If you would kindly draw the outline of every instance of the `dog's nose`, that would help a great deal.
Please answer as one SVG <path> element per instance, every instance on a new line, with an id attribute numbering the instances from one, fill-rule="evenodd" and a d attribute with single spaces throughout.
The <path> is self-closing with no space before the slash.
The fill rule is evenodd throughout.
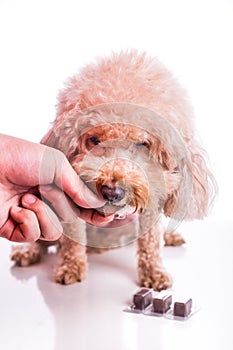
<path id="1" fill-rule="evenodd" d="M 103 198 L 113 203 L 121 201 L 124 197 L 125 195 L 125 191 L 123 188 L 119 187 L 111 187 L 104 185 L 103 187 L 102 185 L 101 191 Z"/>

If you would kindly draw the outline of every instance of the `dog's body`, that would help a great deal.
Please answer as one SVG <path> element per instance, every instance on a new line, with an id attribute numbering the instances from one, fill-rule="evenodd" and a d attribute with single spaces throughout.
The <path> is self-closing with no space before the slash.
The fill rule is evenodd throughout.
<path id="1" fill-rule="evenodd" d="M 164 231 L 161 221 L 161 213 L 172 218 L 170 230 L 183 219 L 192 219 L 205 217 L 214 195 L 214 180 L 206 165 L 205 153 L 196 140 L 191 109 L 183 91 L 168 71 L 155 60 L 133 52 L 126 52 L 103 60 L 94 65 L 89 65 L 78 74 L 69 80 L 66 88 L 60 93 L 57 116 L 54 122 L 52 130 L 43 138 L 42 143 L 61 150 L 67 157 L 73 167 L 87 185 L 98 195 L 107 200 L 105 207 L 97 209 L 103 215 L 114 214 L 119 223 L 128 216 L 134 213 L 139 213 L 138 231 L 124 240 L 122 232 L 128 230 L 128 225 L 117 229 L 86 235 L 86 224 L 81 220 L 64 224 L 64 234 L 60 241 L 62 262 L 56 273 L 56 281 L 65 284 L 81 281 L 85 278 L 87 261 L 86 256 L 86 246 L 101 249 L 112 248 L 136 239 L 138 246 L 138 268 L 140 285 L 160 290 L 171 286 L 171 279 L 163 268 L 160 255 L 161 241 Z M 37 241 L 29 247 L 14 250 L 12 258 L 19 265 L 27 265 L 39 260 L 42 247 Z M 182 243 L 182 238 L 174 233 L 165 235 L 165 244 L 178 245 Z M 120 230 L 120 235 L 114 234 Z"/>

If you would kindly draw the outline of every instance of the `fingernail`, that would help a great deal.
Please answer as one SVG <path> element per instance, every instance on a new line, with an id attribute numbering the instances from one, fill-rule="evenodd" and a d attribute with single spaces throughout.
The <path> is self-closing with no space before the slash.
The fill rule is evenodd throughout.
<path id="1" fill-rule="evenodd" d="M 41 190 L 39 191 L 46 192 L 50 192 L 53 188 L 53 186 L 51 185 L 41 185 L 39 189 Z"/>
<path id="2" fill-rule="evenodd" d="M 13 212 L 17 213 L 21 211 L 22 211 L 22 207 L 17 207 L 19 206 L 15 207 L 12 208 Z"/>
<path id="3" fill-rule="evenodd" d="M 23 200 L 28 204 L 34 204 L 36 201 L 36 197 L 30 194 L 26 194 L 25 196 L 24 194 Z"/>
<path id="4" fill-rule="evenodd" d="M 82 180 L 80 183 L 80 190 L 81 188 L 80 195 L 81 195 L 83 200 L 88 204 L 88 207 L 93 208 L 98 208 L 102 206 L 106 203 L 106 200 L 105 200 L 98 198 L 97 194 L 96 194 L 89 189 L 84 183 Z"/>
<path id="5" fill-rule="evenodd" d="M 88 194 L 85 195 L 84 199 L 88 204 L 91 208 L 98 208 L 103 206 L 106 202 L 106 200 L 99 199 L 95 194 L 91 193 L 90 195 Z"/>

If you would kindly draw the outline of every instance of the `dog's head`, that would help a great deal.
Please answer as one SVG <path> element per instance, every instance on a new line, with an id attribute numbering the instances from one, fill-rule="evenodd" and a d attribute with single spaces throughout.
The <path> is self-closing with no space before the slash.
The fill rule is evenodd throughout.
<path id="1" fill-rule="evenodd" d="M 107 201 L 107 206 L 101 209 L 103 215 L 109 215 L 114 212 L 117 218 L 122 218 L 134 212 L 141 212 L 146 208 L 150 208 L 158 212 L 163 211 L 165 215 L 172 217 L 176 220 L 201 218 L 206 215 L 215 193 L 215 181 L 207 166 L 205 151 L 196 140 L 194 130 L 192 113 L 183 91 L 168 71 L 155 60 L 133 52 L 119 55 L 114 55 L 109 59 L 103 60 L 96 65 L 87 66 L 80 74 L 69 80 L 67 88 L 59 96 L 58 114 L 52 129 L 44 138 L 42 142 L 63 151 L 78 174 L 92 190 Z"/>
<path id="2" fill-rule="evenodd" d="M 75 170 L 90 189 L 98 195 L 107 201 L 106 205 L 98 210 L 104 215 L 115 213 L 115 217 L 119 219 L 136 212 L 140 212 L 149 207 L 156 210 L 163 207 L 166 199 L 179 184 L 180 178 L 176 164 L 165 150 L 161 141 L 147 128 L 143 128 L 141 124 L 145 123 L 146 118 L 148 124 L 154 113 L 138 106 L 117 103 L 97 106 L 60 123 L 43 139 L 46 144 L 57 148 L 64 152 Z"/>

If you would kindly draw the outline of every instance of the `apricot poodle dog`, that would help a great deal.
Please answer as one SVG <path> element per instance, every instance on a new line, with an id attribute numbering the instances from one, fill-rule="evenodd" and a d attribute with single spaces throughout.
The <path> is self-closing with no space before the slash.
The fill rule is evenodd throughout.
<path id="1" fill-rule="evenodd" d="M 74 169 L 91 190 L 106 201 L 106 206 L 96 209 L 103 215 L 114 215 L 117 229 L 102 228 L 100 233 L 79 219 L 72 223 L 63 223 L 64 233 L 59 242 L 61 264 L 56 271 L 55 280 L 60 283 L 68 284 L 83 280 L 86 276 L 87 260 L 87 249 L 103 250 L 116 247 L 137 240 L 137 246 L 139 285 L 159 290 L 171 287 L 171 277 L 164 269 L 160 253 L 163 236 L 166 245 L 178 245 L 183 243 L 182 237 L 174 231 L 181 220 L 201 219 L 207 214 L 215 196 L 215 181 L 207 166 L 206 154 L 196 137 L 192 109 L 185 93 L 170 72 L 155 58 L 133 51 L 127 51 L 100 59 L 96 63 L 85 66 L 79 73 L 68 80 L 65 89 L 61 91 L 58 97 L 57 115 L 52 128 L 41 142 L 64 152 Z M 13 248 L 12 258 L 19 267 L 38 262 L 45 247 L 43 242 L 39 241 L 34 243 Z M 166 230 L 161 222 L 163 214 L 170 218 Z M 130 216 L 135 219 L 129 225 L 125 219 Z M 86 233 L 87 225 L 91 233 Z"/>

